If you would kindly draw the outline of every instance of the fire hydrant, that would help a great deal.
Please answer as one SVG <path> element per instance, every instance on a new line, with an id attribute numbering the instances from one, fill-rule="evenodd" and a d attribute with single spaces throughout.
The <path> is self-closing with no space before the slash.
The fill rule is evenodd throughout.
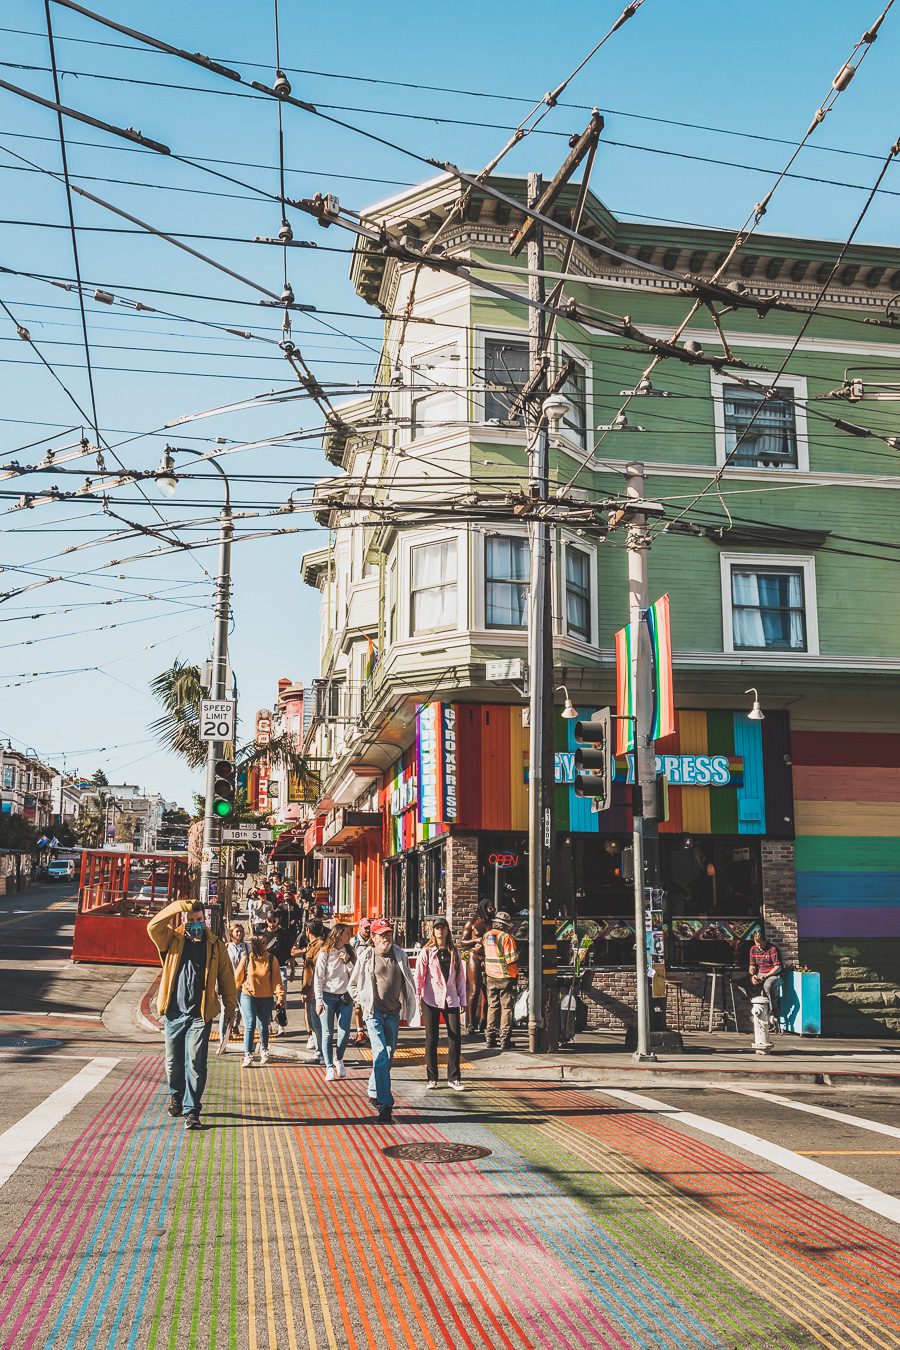
<path id="1" fill-rule="evenodd" d="M 771 1014 L 769 1000 L 763 995 L 751 998 L 751 1009 L 754 1037 L 753 1046 L 755 1054 L 769 1054 L 773 1048 L 773 1043 L 769 1034 L 769 1021 Z"/>

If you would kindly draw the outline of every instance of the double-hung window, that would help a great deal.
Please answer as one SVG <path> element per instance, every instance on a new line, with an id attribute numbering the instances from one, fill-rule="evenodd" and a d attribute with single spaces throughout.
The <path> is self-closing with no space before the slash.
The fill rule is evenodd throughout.
<path id="1" fill-rule="evenodd" d="M 410 631 L 412 635 L 457 628 L 457 540 L 452 538 L 415 546 L 410 549 Z"/>
<path id="2" fill-rule="evenodd" d="M 410 381 L 412 388 L 410 404 L 410 439 L 414 440 L 426 435 L 450 429 L 463 415 L 464 408 L 459 389 L 459 351 L 454 344 L 414 356 L 410 362 Z"/>
<path id="3" fill-rule="evenodd" d="M 588 642 L 591 640 L 591 584 L 589 555 L 581 549 L 567 545 L 565 551 L 566 611 L 566 625 L 568 634 Z"/>
<path id="4" fill-rule="evenodd" d="M 526 537 L 493 536 L 487 538 L 485 554 L 485 622 L 487 627 L 512 628 L 525 626 L 529 581 L 529 546 Z"/>
<path id="5" fill-rule="evenodd" d="M 734 651 L 793 651 L 804 652 L 808 650 L 808 629 L 804 567 L 743 565 L 732 563 L 730 569 L 732 633 Z"/>
<path id="6" fill-rule="evenodd" d="M 569 356 L 572 372 L 561 391 L 570 403 L 570 411 L 563 420 L 563 428 L 569 437 L 581 448 L 586 448 L 587 423 L 586 418 L 586 401 L 587 385 L 585 367 Z"/>
<path id="7" fill-rule="evenodd" d="M 798 442 L 796 408 L 793 389 L 779 386 L 770 398 L 760 391 L 747 389 L 733 384 L 723 384 L 722 391 L 724 426 L 724 445 L 726 461 L 733 466 L 758 468 L 781 467 L 798 468 Z"/>
<path id="8" fill-rule="evenodd" d="M 517 394 L 528 380 L 529 366 L 528 342 L 520 340 L 487 338 L 484 345 L 484 377 L 485 387 L 484 416 L 486 421 L 508 421 Z M 521 426 L 524 420 L 520 413 L 513 424 Z"/>

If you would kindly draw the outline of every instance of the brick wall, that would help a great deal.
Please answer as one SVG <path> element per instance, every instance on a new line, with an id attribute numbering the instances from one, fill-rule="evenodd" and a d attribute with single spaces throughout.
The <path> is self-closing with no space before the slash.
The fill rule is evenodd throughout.
<path id="1" fill-rule="evenodd" d="M 478 836 L 473 834 L 451 834 L 446 840 L 446 881 L 447 915 L 454 937 L 458 939 L 466 922 L 474 913 L 479 899 L 478 886 Z"/>
<path id="2" fill-rule="evenodd" d="M 795 963 L 798 959 L 798 945 L 794 847 L 794 841 L 763 838 L 761 844 L 763 904 L 763 917 L 767 934 L 781 949 L 785 961 Z"/>
<path id="3" fill-rule="evenodd" d="M 635 972 L 625 967 L 597 967 L 582 993 L 587 1005 L 589 1029 L 621 1029 L 635 1023 Z M 698 970 L 669 971 L 667 982 L 667 1023 L 670 1029 L 685 1031 L 707 1030 L 710 1005 L 704 1001 L 706 974 Z M 750 1033 L 752 1029 L 749 999 L 736 987 L 735 996 L 739 1031 Z M 713 1020 L 714 1029 L 722 1027 L 722 988 L 720 984 L 716 997 L 716 1009 Z M 725 992 L 729 1014 L 728 1029 L 732 1031 L 731 1000 L 726 985 Z M 681 1017 L 679 1022 L 678 1009 L 679 999 L 676 984 L 680 990 Z"/>

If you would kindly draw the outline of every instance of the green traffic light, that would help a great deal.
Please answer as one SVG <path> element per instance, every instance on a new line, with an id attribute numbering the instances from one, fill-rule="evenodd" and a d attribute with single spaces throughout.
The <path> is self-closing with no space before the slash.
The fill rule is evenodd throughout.
<path id="1" fill-rule="evenodd" d="M 232 805 L 228 802 L 223 800 L 219 800 L 214 803 L 214 813 L 218 816 L 223 818 L 229 816 L 233 810 Z"/>

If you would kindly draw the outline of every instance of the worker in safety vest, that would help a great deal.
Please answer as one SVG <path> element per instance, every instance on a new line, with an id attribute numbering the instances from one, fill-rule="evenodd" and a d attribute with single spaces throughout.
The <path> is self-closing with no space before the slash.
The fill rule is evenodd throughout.
<path id="1" fill-rule="evenodd" d="M 510 1047 L 519 968 L 518 945 L 511 932 L 512 918 L 508 913 L 501 911 L 495 915 L 493 925 L 484 935 L 484 964 L 488 1007 L 486 1031 L 486 1045 L 495 1048 L 499 1031 L 500 1048 L 505 1049 Z"/>

